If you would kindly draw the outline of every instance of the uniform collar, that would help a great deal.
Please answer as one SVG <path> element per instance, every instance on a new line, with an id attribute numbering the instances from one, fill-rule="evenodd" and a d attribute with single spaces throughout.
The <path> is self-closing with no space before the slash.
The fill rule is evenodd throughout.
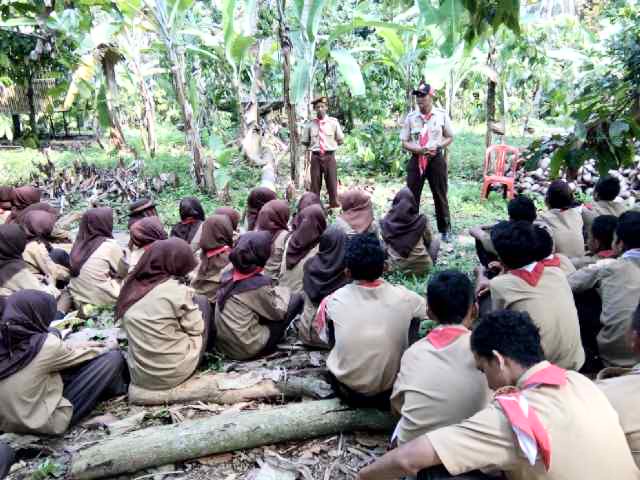
<path id="1" fill-rule="evenodd" d="M 543 383 L 536 380 L 539 375 L 545 370 L 551 374 L 555 374 L 556 371 L 561 372 L 565 371 L 545 360 L 536 364 L 532 366 L 523 373 L 517 381 L 517 387 L 521 389 L 525 389 L 533 381 L 535 383 Z"/>

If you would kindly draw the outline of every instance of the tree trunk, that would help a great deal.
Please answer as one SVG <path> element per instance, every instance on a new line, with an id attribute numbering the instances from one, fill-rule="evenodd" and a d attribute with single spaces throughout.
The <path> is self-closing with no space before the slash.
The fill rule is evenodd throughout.
<path id="1" fill-rule="evenodd" d="M 390 432 L 395 422 L 391 415 L 375 409 L 351 409 L 337 400 L 322 400 L 291 404 L 277 408 L 247 412 L 223 414 L 203 419 L 188 421 L 182 423 L 148 428 L 103 441 L 73 454 L 67 472 L 70 479 L 85 480 L 109 477 L 135 472 L 151 467 L 185 461 L 215 454 L 288 441 L 297 441 L 361 429 Z"/>
<path id="2" fill-rule="evenodd" d="M 29 121 L 31 132 L 31 134 L 38 138 L 37 124 L 36 117 L 36 110 L 34 94 L 35 95 L 33 84 L 33 76 L 30 72 L 28 79 L 27 94 L 28 103 L 29 107 Z"/>
<path id="3" fill-rule="evenodd" d="M 496 104 L 496 91 L 497 83 L 488 78 L 487 83 L 486 112 L 486 131 L 485 144 L 487 148 L 492 144 L 492 133 L 493 123 L 495 122 Z M 495 60 L 496 52 L 495 43 L 490 40 L 489 43 L 489 52 L 487 60 L 487 64 L 490 68 L 495 69 Z"/>
<path id="4" fill-rule="evenodd" d="M 143 128 L 142 137 L 144 146 L 146 151 L 152 158 L 155 157 L 157 146 L 155 107 L 153 96 L 146 83 L 141 69 L 137 59 L 132 58 L 130 62 L 135 75 L 138 79 L 138 83 L 142 100 L 142 124 Z"/>
<path id="5" fill-rule="evenodd" d="M 127 148 L 126 142 L 120 121 L 119 109 L 117 100 L 118 96 L 118 90 L 115 72 L 115 66 L 120 58 L 120 54 L 112 50 L 106 50 L 102 56 L 102 67 L 105 78 L 106 86 L 106 106 L 109 123 L 109 131 L 110 141 L 117 150 L 122 150 Z"/>
<path id="6" fill-rule="evenodd" d="M 16 139 L 20 138 L 22 135 L 21 123 L 20 116 L 19 114 L 13 114 L 12 116 L 13 128 L 13 138 Z"/>
<path id="7" fill-rule="evenodd" d="M 330 385 L 322 379 L 309 376 L 287 376 L 283 377 L 276 371 L 266 371 L 265 373 L 251 372 L 240 374 L 223 374 L 205 375 L 191 379 L 175 388 L 164 391 L 146 390 L 131 384 L 129 391 L 129 403 L 136 405 L 161 405 L 175 403 L 186 403 L 198 401 L 229 405 L 241 402 L 266 399 L 273 400 L 308 397 L 315 399 L 323 399 L 333 395 L 333 391 Z"/>

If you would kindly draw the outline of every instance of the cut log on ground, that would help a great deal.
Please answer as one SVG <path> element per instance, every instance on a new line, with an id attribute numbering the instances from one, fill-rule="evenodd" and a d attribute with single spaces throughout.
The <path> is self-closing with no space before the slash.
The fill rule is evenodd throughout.
<path id="1" fill-rule="evenodd" d="M 136 405 L 159 405 L 200 401 L 221 404 L 233 404 L 241 402 L 256 400 L 272 400 L 308 397 L 315 399 L 323 399 L 333 396 L 333 390 L 327 382 L 320 378 L 288 375 L 281 371 L 258 371 L 241 374 L 221 374 L 205 375 L 193 378 L 173 389 L 160 391 L 144 389 L 134 385 L 130 385 L 128 398 L 130 403 Z"/>
<path id="2" fill-rule="evenodd" d="M 69 459 L 68 478 L 79 480 L 95 479 L 131 473 L 150 467 L 181 462 L 210 455 L 287 441 L 296 441 L 356 430 L 370 430 L 390 432 L 395 424 L 391 414 L 372 409 L 351 409 L 337 400 L 322 400 L 295 404 L 254 412 L 232 413 L 170 425 L 149 428 L 110 439 L 77 452 Z"/>

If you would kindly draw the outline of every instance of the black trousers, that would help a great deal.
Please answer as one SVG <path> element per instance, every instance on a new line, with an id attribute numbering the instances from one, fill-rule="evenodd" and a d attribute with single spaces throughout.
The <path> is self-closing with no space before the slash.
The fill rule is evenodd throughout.
<path id="1" fill-rule="evenodd" d="M 592 289 L 585 292 L 579 293 L 574 293 L 574 299 L 579 319 L 581 338 L 585 354 L 585 363 L 580 371 L 583 373 L 596 373 L 605 367 L 599 356 L 599 351 L 597 337 L 602 327 L 600 320 L 602 309 L 602 301 L 599 294 L 596 289 Z"/>
<path id="2" fill-rule="evenodd" d="M 128 368 L 124 357 L 120 351 L 112 350 L 84 363 L 61 372 L 63 383 L 63 395 L 73 406 L 73 414 L 71 420 L 71 425 L 75 425 L 82 419 L 89 415 L 99 401 L 126 394 L 130 380 Z"/>
<path id="3" fill-rule="evenodd" d="M 319 195 L 322 187 L 322 179 L 324 178 L 330 202 L 330 207 L 333 208 L 339 207 L 337 192 L 337 168 L 335 156 L 335 152 L 326 152 L 323 154 L 315 151 L 311 153 L 310 175 L 311 179 L 311 191 Z"/>
<path id="4" fill-rule="evenodd" d="M 416 155 L 412 155 L 407 164 L 407 187 L 411 190 L 419 205 L 425 180 L 427 180 L 433 196 L 435 210 L 438 230 L 441 234 L 449 231 L 451 227 L 449 207 L 448 202 L 448 168 L 443 154 L 440 149 L 436 156 L 429 159 L 427 167 L 421 176 L 419 166 L 419 157 Z"/>
<path id="5" fill-rule="evenodd" d="M 7 444 L 3 442 L 0 442 L 0 480 L 5 478 L 8 474 L 15 460 L 15 456 L 13 451 L 11 447 Z"/>
<path id="6" fill-rule="evenodd" d="M 352 408 L 374 408 L 385 411 L 390 411 L 390 398 L 392 393 L 392 389 L 373 395 L 365 395 L 354 390 L 337 379 L 331 372 L 327 372 L 327 379 L 334 389 L 337 396 Z"/>
<path id="7" fill-rule="evenodd" d="M 448 473 L 448 472 L 444 466 L 440 465 L 440 466 L 422 470 L 417 474 L 417 480 L 440 480 L 447 479 L 470 480 L 496 480 L 496 477 L 491 477 L 479 471 L 475 471 L 455 476 Z"/>
<path id="8" fill-rule="evenodd" d="M 264 356 L 274 352 L 276 349 L 278 344 L 284 337 L 287 329 L 298 315 L 302 312 L 304 305 L 304 300 L 302 294 L 295 293 L 291 295 L 286 315 L 284 319 L 278 322 L 270 321 L 265 321 L 263 324 L 269 329 L 270 335 L 267 343 L 258 356 Z"/>
<path id="9" fill-rule="evenodd" d="M 204 322 L 203 346 L 201 358 L 203 357 L 205 352 L 210 352 L 214 349 L 217 332 L 214 319 L 215 309 L 215 305 L 211 304 L 206 296 L 202 295 L 194 295 L 194 302 L 199 308 L 202 314 Z"/>

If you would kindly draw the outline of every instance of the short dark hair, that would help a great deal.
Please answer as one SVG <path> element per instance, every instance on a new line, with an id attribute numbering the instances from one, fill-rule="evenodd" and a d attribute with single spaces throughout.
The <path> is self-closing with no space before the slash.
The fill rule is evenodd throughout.
<path id="1" fill-rule="evenodd" d="M 529 197 L 522 195 L 518 195 L 509 202 L 507 208 L 509 219 L 513 221 L 524 220 L 522 221 L 534 222 L 537 216 L 536 207 L 533 201 Z"/>
<path id="2" fill-rule="evenodd" d="M 491 230 L 491 238 L 495 249 L 501 261 L 510 269 L 517 269 L 529 264 L 537 260 L 536 241 L 536 234 L 531 223 L 524 221 L 518 221 L 514 222 L 506 221 L 502 221 L 495 225 Z"/>
<path id="3" fill-rule="evenodd" d="M 562 209 L 569 208 L 574 206 L 574 201 L 573 194 L 570 189 L 568 183 L 562 180 L 555 180 L 549 185 L 546 196 L 548 206 L 553 209 Z"/>
<path id="4" fill-rule="evenodd" d="M 534 230 L 536 238 L 536 256 L 535 260 L 541 260 L 546 258 L 553 254 L 554 245 L 554 241 L 552 236 L 550 232 L 545 227 L 538 225 L 534 225 Z"/>
<path id="5" fill-rule="evenodd" d="M 621 187 L 619 179 L 611 175 L 605 175 L 599 179 L 595 186 L 594 191 L 597 195 L 600 200 L 608 201 L 612 201 L 620 194 Z"/>
<path id="6" fill-rule="evenodd" d="M 354 280 L 361 280 L 372 281 L 377 279 L 382 275 L 384 270 L 385 254 L 381 244 L 375 234 L 370 233 L 355 235 L 349 239 L 345 256 L 345 266 L 350 270 L 351 276 Z"/>
<path id="7" fill-rule="evenodd" d="M 612 247 L 614 235 L 618 224 L 618 218 L 613 215 L 602 215 L 595 218 L 591 227 L 591 233 L 592 237 L 599 241 L 604 249 L 609 249 Z"/>
<path id="8" fill-rule="evenodd" d="M 471 348 L 474 353 L 482 358 L 489 359 L 493 358 L 493 350 L 515 361 L 522 366 L 527 368 L 544 360 L 544 354 L 541 344 L 540 332 L 528 313 L 512 310 L 496 310 L 484 316 L 474 329 L 471 336 Z"/>
<path id="9" fill-rule="evenodd" d="M 619 217 L 616 230 L 616 234 L 618 239 L 623 242 L 625 249 L 629 249 L 640 248 L 640 212 L 636 211 L 626 211 Z"/>
<path id="10" fill-rule="evenodd" d="M 429 282 L 427 288 L 427 300 L 429 308 L 437 317 L 435 320 L 442 324 L 459 324 L 464 320 L 474 299 L 474 288 L 469 278 L 462 272 L 455 270 L 447 270 L 434 275 Z"/>

